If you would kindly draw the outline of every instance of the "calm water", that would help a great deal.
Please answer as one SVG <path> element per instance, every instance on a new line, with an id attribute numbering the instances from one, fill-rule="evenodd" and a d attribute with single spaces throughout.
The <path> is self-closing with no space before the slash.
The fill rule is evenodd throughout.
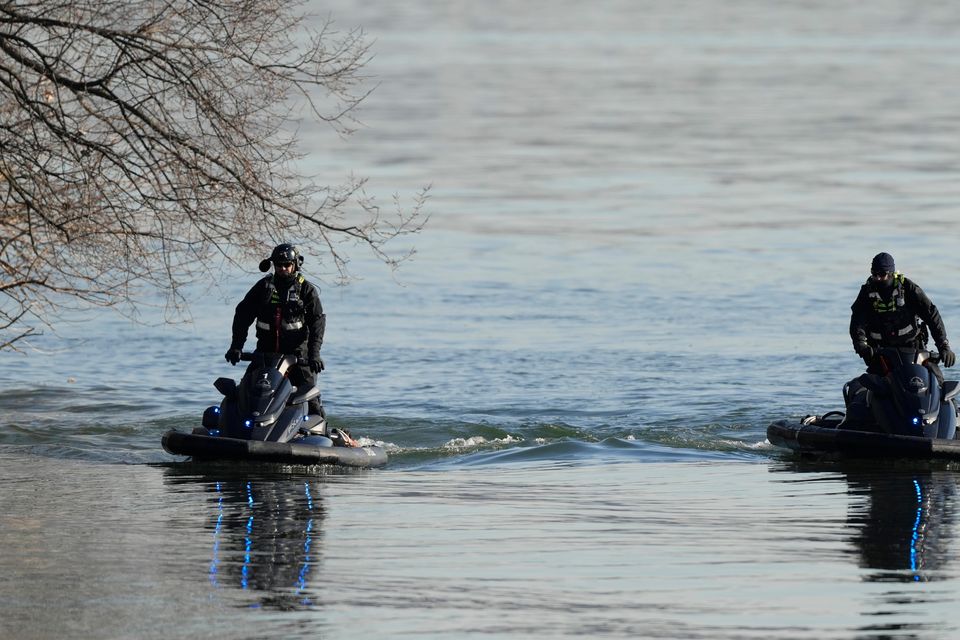
<path id="1" fill-rule="evenodd" d="M 850 305 L 875 253 L 885 249 L 938 303 L 954 342 L 960 341 L 958 262 L 960 13 L 952 3 L 704 2 L 334 2 L 312 8 L 346 28 L 362 25 L 376 44 L 368 71 L 378 86 L 360 114 L 366 126 L 346 142 L 321 129 L 305 131 L 310 170 L 329 183 L 357 171 L 385 204 L 432 183 L 430 227 L 416 241 L 419 255 L 396 275 L 360 255 L 352 264 L 360 280 L 345 289 L 321 284 L 328 322 L 322 390 L 332 420 L 392 451 L 387 469 L 361 472 L 184 464 L 159 449 L 166 428 L 191 428 L 216 397 L 212 379 L 241 372 L 223 363 L 233 305 L 257 276 L 240 272 L 225 290 L 197 293 L 191 326 L 168 327 L 148 308 L 142 325 L 95 313 L 35 341 L 29 355 L 0 355 L 0 636 L 14 638 L 376 638 L 380 637 L 953 638 L 959 633 L 958 471 L 946 465 L 804 463 L 769 447 L 763 434 L 770 420 L 839 408 L 841 383 L 860 372 L 846 334 Z M 330 270 L 313 261 L 307 275 L 323 279 Z"/>

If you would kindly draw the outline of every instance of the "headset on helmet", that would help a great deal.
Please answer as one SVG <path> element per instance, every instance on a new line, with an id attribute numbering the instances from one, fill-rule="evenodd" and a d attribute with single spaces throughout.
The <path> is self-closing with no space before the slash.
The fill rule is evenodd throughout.
<path id="1" fill-rule="evenodd" d="M 293 244 L 284 243 L 276 246 L 273 250 L 270 257 L 260 262 L 259 269 L 262 273 L 269 270 L 271 264 L 292 262 L 298 270 L 305 260 Z"/>

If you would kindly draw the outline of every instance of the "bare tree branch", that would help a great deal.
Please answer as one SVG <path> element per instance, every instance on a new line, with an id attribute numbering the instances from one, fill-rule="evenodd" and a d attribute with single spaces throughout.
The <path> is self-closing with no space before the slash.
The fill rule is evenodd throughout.
<path id="1" fill-rule="evenodd" d="M 213 268 L 222 261 L 259 259 L 265 247 L 284 240 L 295 240 L 308 253 L 326 257 L 342 281 L 348 279 L 348 250 L 363 246 L 393 268 L 411 254 L 393 255 L 386 245 L 396 237 L 420 231 L 428 188 L 419 193 L 409 211 L 398 204 L 390 218 L 364 193 L 365 179 L 351 178 L 342 186 L 318 187 L 296 169 L 302 157 L 292 126 L 304 108 L 313 120 L 329 124 L 337 135 L 348 135 L 355 124 L 352 113 L 367 94 L 361 73 L 370 53 L 361 30 L 339 32 L 329 20 L 317 32 L 308 30 L 295 0 L 0 0 L 0 351 L 54 320 L 57 308 L 72 299 L 76 304 L 118 307 L 134 314 L 145 291 L 161 291 L 171 312 L 185 310 L 184 286 L 201 279 L 219 279 Z"/>

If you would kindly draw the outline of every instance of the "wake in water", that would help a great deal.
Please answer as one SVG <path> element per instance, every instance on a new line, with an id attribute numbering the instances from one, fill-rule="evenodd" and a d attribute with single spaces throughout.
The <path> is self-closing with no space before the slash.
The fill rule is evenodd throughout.
<path id="1" fill-rule="evenodd" d="M 391 468 L 422 468 L 434 466 L 570 463 L 594 464 L 616 460 L 661 461 L 751 457 L 765 453 L 756 446 L 763 441 L 762 430 L 766 425 L 643 425 L 607 424 L 588 427 L 532 419 L 512 424 L 382 416 L 345 417 L 330 416 L 331 424 L 347 429 L 364 445 L 376 444 L 388 449 Z M 0 445 L 17 448 L 44 457 L 124 464 L 162 463 L 177 459 L 162 452 L 159 438 L 167 429 L 189 430 L 200 421 L 195 415 L 140 420 L 135 406 L 93 407 L 84 402 L 48 401 L 46 391 L 0 393 L 0 410 L 14 417 L 0 435 Z"/>
<path id="2" fill-rule="evenodd" d="M 391 467 L 447 467 L 460 465 L 566 463 L 594 464 L 617 460 L 624 461 L 716 460 L 720 458 L 747 458 L 765 455 L 761 426 L 742 427 L 734 425 L 674 426 L 647 426 L 630 428 L 615 426 L 587 428 L 561 423 L 530 422 L 508 427 L 494 424 L 370 417 L 338 420 L 334 417 L 333 422 L 359 435 L 363 444 L 376 444 L 387 448 L 391 458 Z M 377 432 L 374 438 L 363 434 Z"/>

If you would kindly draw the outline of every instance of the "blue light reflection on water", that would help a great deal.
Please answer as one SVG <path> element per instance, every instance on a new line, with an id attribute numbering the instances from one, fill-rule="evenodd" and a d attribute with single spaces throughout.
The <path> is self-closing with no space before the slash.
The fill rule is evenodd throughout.
<path id="1" fill-rule="evenodd" d="M 217 578 L 220 559 L 219 555 L 220 549 L 220 538 L 224 515 L 223 499 L 224 500 L 220 483 L 216 481 L 215 488 L 217 495 L 217 508 L 216 519 L 213 532 L 213 552 L 209 572 L 211 584 L 215 587 L 218 586 Z"/>
<path id="2" fill-rule="evenodd" d="M 314 520 L 311 516 L 307 521 L 305 529 L 305 538 L 303 544 L 303 552 L 304 560 L 299 572 L 296 586 L 298 593 L 303 593 L 307 587 L 307 577 L 312 567 L 311 551 L 311 547 L 313 540 L 313 532 Z M 306 499 L 306 508 L 312 514 L 314 506 L 309 483 L 304 483 L 304 491 Z M 301 600 L 301 604 L 307 605 L 311 604 L 310 598 L 305 597 Z"/>
<path id="3" fill-rule="evenodd" d="M 252 537 L 254 517 L 250 515 L 247 521 L 246 528 L 247 535 L 244 540 L 244 549 L 243 564 L 241 572 L 241 585 L 245 590 L 248 586 L 248 582 L 250 566 L 252 543 Z"/>
<path id="4" fill-rule="evenodd" d="M 316 565 L 314 543 L 319 534 L 317 527 L 318 506 L 310 482 L 299 483 L 302 499 L 287 493 L 295 486 L 284 482 L 279 485 L 268 479 L 247 480 L 234 488 L 232 482 L 215 480 L 210 489 L 215 492 L 212 533 L 212 558 L 209 564 L 209 583 L 214 590 L 222 592 L 232 587 L 253 593 L 262 592 L 267 600 L 256 599 L 246 604 L 246 608 L 258 608 L 272 604 L 268 596 L 274 591 L 288 589 L 298 596 L 298 606 L 310 607 L 314 602 L 309 578 Z"/>
<path id="5" fill-rule="evenodd" d="M 244 590 L 248 587 L 252 544 L 252 538 L 254 517 L 251 513 L 247 520 L 245 530 L 243 563 L 241 571 L 241 585 Z M 254 502 L 251 485 L 248 481 L 246 485 L 247 499 L 248 506 L 253 510 Z"/>
<path id="6" fill-rule="evenodd" d="M 914 580 L 919 581 L 921 576 L 915 574 L 918 570 L 918 544 L 920 543 L 921 531 L 921 527 L 923 523 L 923 493 L 919 481 L 915 480 L 913 482 L 916 490 L 917 498 L 917 514 L 912 531 L 910 548 L 911 570 L 915 572 Z"/>

